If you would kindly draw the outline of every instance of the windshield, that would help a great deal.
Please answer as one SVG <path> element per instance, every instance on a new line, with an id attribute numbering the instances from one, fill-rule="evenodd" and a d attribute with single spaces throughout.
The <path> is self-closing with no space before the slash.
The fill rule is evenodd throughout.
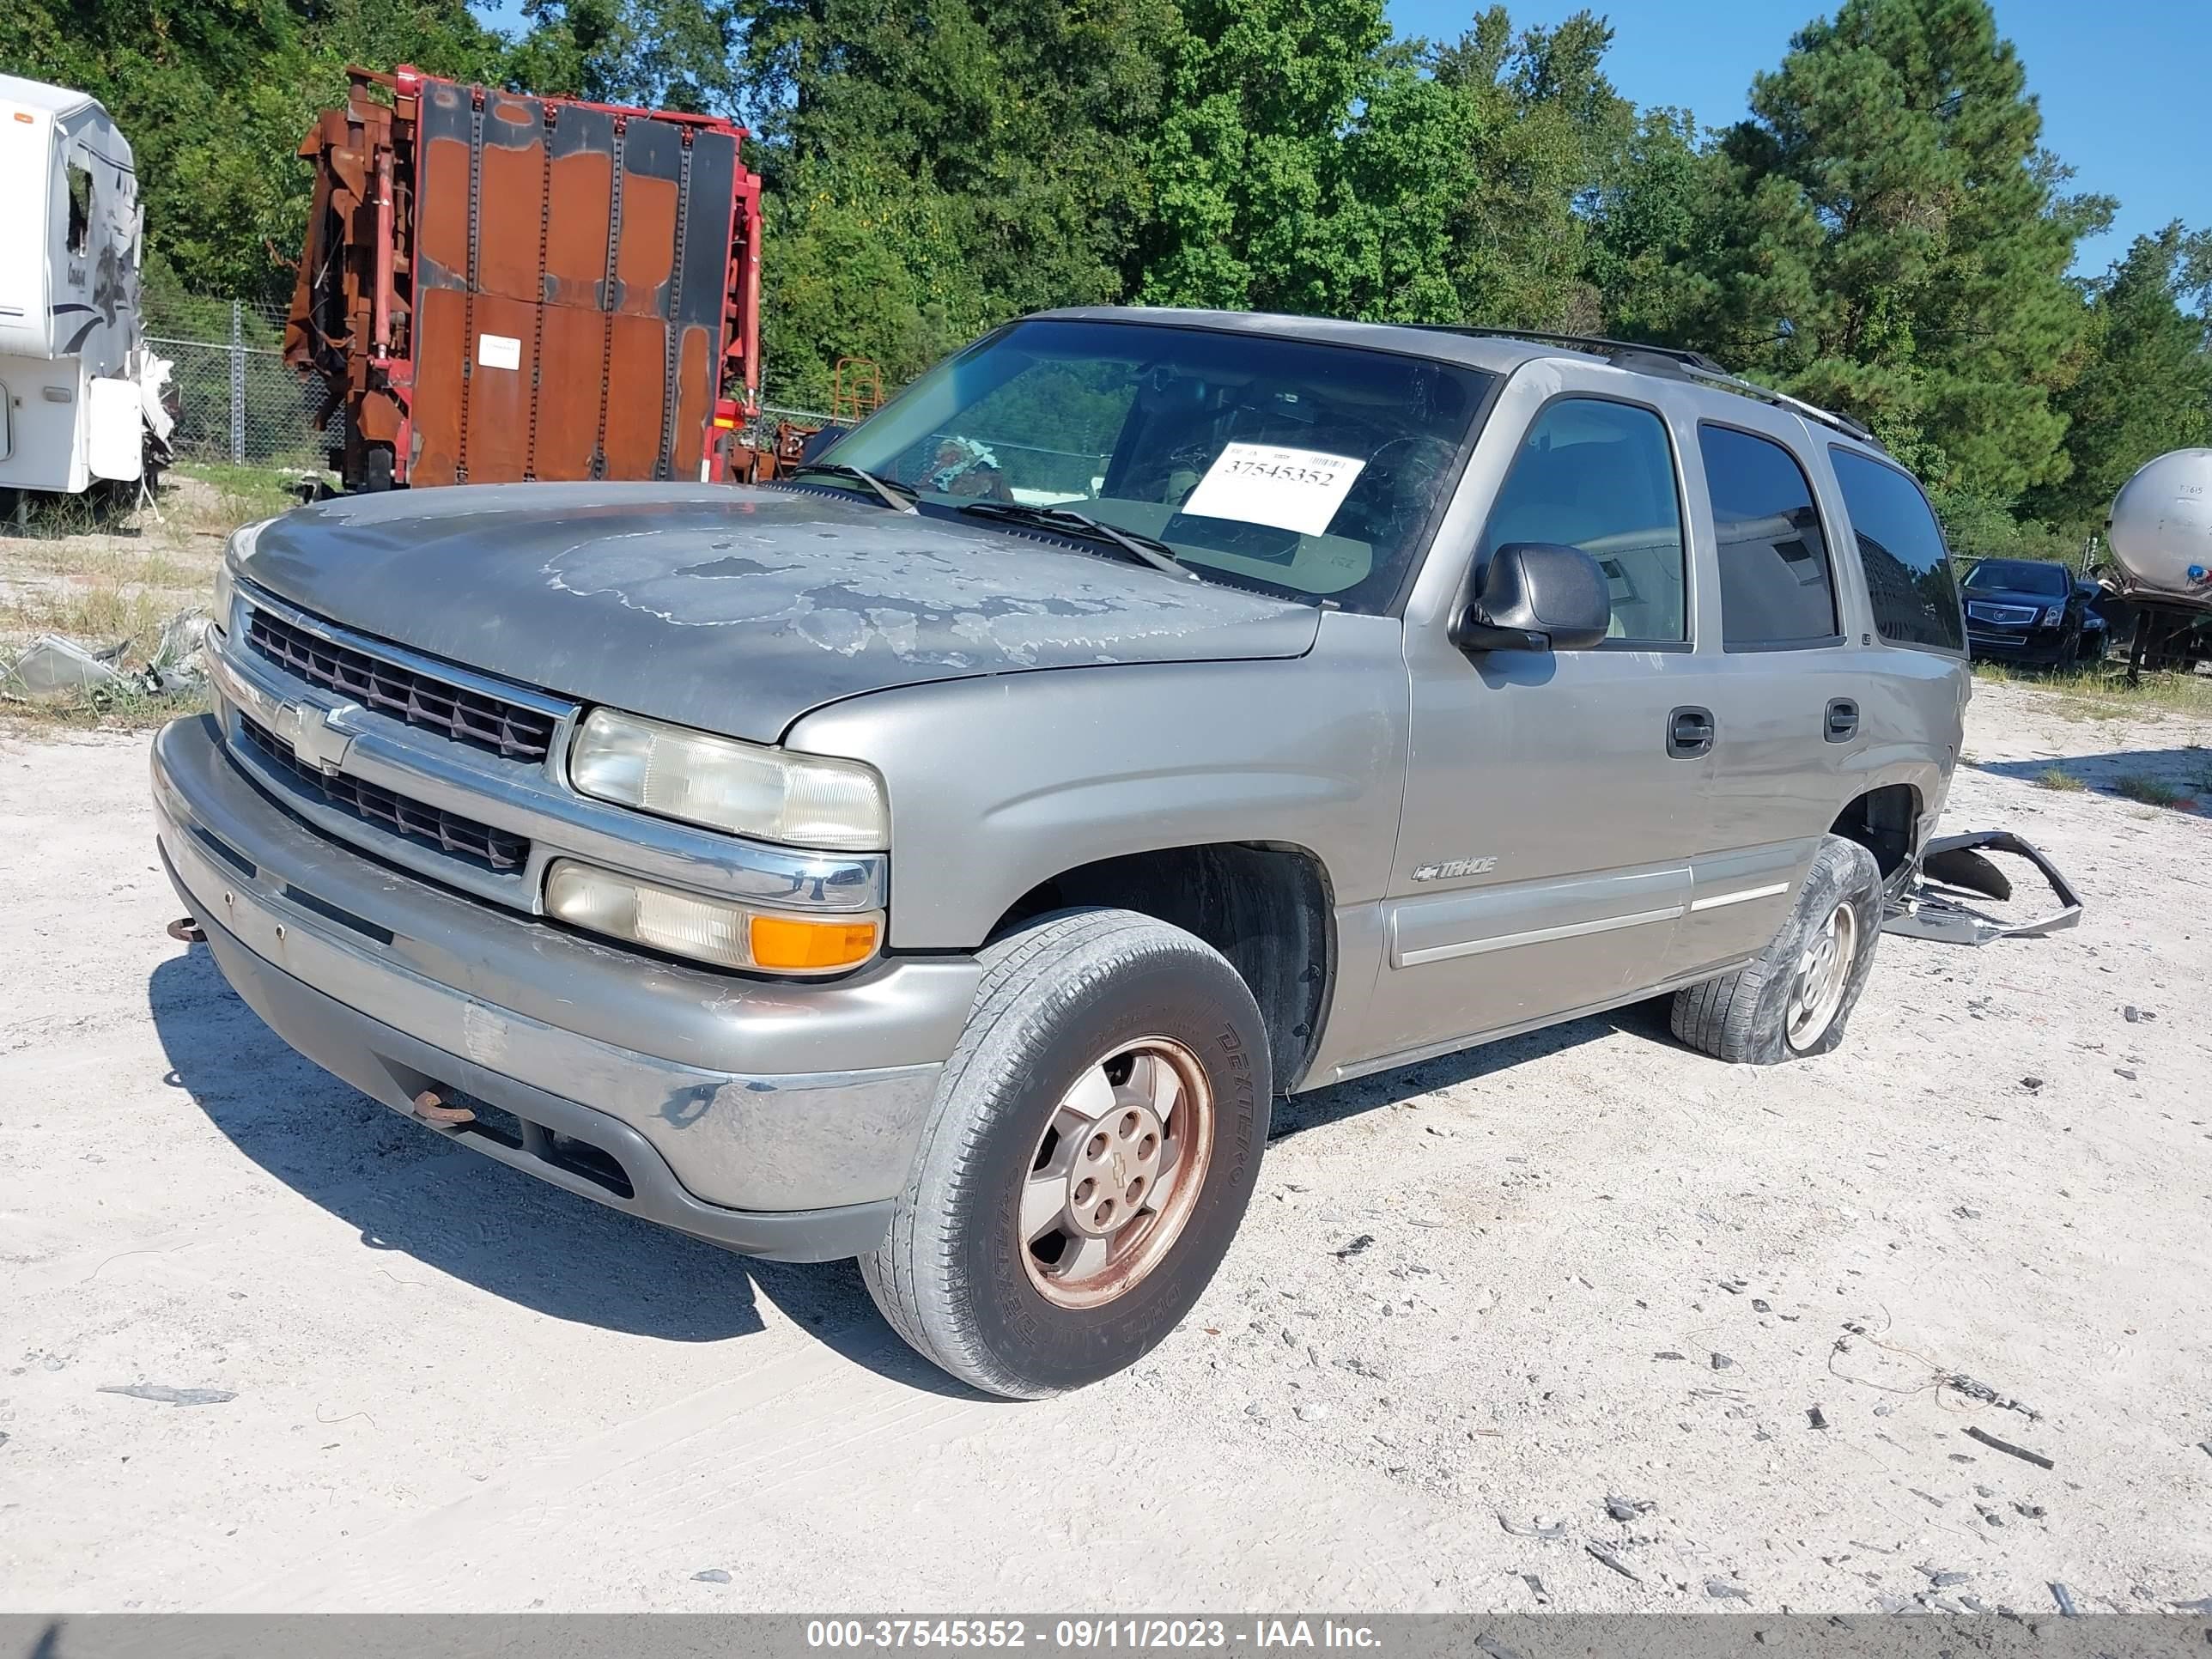
<path id="1" fill-rule="evenodd" d="M 2063 598 L 2069 591 L 2070 579 L 2064 567 L 2054 563 L 2006 560 L 1985 560 L 1978 564 L 1967 577 L 1965 585 L 1967 589 L 2004 589 Z"/>
<path id="2" fill-rule="evenodd" d="M 1138 323 L 1039 320 L 1013 325 L 939 365 L 820 458 L 864 470 L 915 490 L 924 510 L 951 511 L 975 501 L 1063 509 L 1163 543 L 1194 573 L 1305 600 L 1333 599 L 1347 610 L 1379 611 L 1392 604 L 1407 563 L 1449 484 L 1490 376 L 1481 371 L 1357 348 Z"/>

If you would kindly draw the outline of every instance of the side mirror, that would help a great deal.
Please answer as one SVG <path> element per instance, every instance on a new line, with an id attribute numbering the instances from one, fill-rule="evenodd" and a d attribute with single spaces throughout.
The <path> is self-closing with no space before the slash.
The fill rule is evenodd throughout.
<path id="1" fill-rule="evenodd" d="M 1611 592 L 1601 568 L 1590 555 L 1569 544 L 1515 542 L 1498 548 L 1487 563 L 1477 601 L 1456 619 L 1449 633 L 1453 644 L 1468 653 L 1504 650 L 1561 651 L 1593 648 L 1607 636 L 1612 618 Z"/>
<path id="2" fill-rule="evenodd" d="M 2094 581 L 2081 580 L 2076 582 L 2075 590 L 2077 595 L 2086 600 L 2094 600 L 2100 595 L 2102 591 L 2100 585 Z"/>

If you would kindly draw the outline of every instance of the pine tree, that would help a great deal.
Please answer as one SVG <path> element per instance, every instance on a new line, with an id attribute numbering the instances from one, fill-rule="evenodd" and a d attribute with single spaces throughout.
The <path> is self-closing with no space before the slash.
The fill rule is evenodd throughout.
<path id="1" fill-rule="evenodd" d="M 2212 335 L 2209 335 L 2205 301 L 2212 296 L 2212 232 L 2190 235 L 2178 221 L 2154 234 L 2136 237 L 2126 257 L 2091 286 L 2093 306 L 2085 367 L 2076 382 L 2059 397 L 2058 408 L 2069 422 L 2067 443 L 2072 469 L 2063 482 L 2033 493 L 2024 504 L 2026 512 L 2078 532 L 2100 523 L 2121 484 L 2142 463 L 2171 449 L 2212 444 Z"/>
<path id="2" fill-rule="evenodd" d="M 2109 221 L 2110 201 L 2063 193 L 2068 171 L 2039 147 L 2041 118 L 2014 48 L 1999 35 L 1986 0 L 1846 0 L 1835 17 L 1801 30 L 1779 70 L 1754 81 L 1751 118 L 1727 131 L 1719 146 L 1726 178 L 1712 280 L 1686 324 L 1700 344 L 1796 393 L 1857 413 L 1937 481 L 2007 498 L 2066 474 L 2065 418 L 2053 400 L 2079 370 L 2088 311 L 2065 277 L 2078 237 Z"/>

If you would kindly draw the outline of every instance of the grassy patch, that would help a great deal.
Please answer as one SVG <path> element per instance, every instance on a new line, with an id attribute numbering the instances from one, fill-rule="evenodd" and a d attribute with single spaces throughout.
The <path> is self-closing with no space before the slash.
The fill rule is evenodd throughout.
<path id="1" fill-rule="evenodd" d="M 297 504 L 293 473 L 272 469 L 192 463 L 173 468 L 164 481 L 157 509 L 149 510 L 120 492 L 30 498 L 21 517 L 0 523 L 0 670 L 40 635 L 57 635 L 114 664 L 125 680 L 36 704 L 0 695 L 0 727 L 21 731 L 141 730 L 207 708 L 206 694 L 194 687 L 174 695 L 149 692 L 134 673 L 159 652 L 165 626 L 173 616 L 207 606 L 227 536 L 238 526 L 278 514 Z"/>
<path id="2" fill-rule="evenodd" d="M 173 719 L 208 712 L 212 705 L 204 687 L 191 687 L 177 695 L 154 695 L 135 682 L 77 693 L 64 698 L 35 703 L 0 700 L 0 728 L 33 733 L 58 731 L 143 731 L 156 727 Z"/>
<path id="3" fill-rule="evenodd" d="M 95 490 L 76 495 L 27 492 L 17 498 L 13 513 L 0 521 L 0 534 L 27 538 L 55 538 L 113 532 L 128 524 L 136 509 L 133 502 L 118 493 Z"/>
<path id="4" fill-rule="evenodd" d="M 195 462 L 177 465 L 173 472 L 204 486 L 204 489 L 179 490 L 179 515 L 191 529 L 217 529 L 225 533 L 237 526 L 278 514 L 301 503 L 295 488 L 296 472 L 220 463 Z"/>
<path id="5" fill-rule="evenodd" d="M 2108 720 L 2175 713 L 2212 717 L 2212 677 L 2189 672 L 2143 672 L 2136 686 L 2129 686 L 2122 665 L 2088 665 L 2043 672 L 2025 670 L 2001 664 L 1978 662 L 1972 668 L 1976 678 L 1988 684 L 2015 684 L 2030 688 L 2054 700 L 2063 717 L 2076 720 Z"/>
<path id="6" fill-rule="evenodd" d="M 2044 789 L 2069 793 L 2084 791 L 2087 787 L 2082 780 L 2058 767 L 2050 767 L 2038 775 L 2034 781 Z"/>
<path id="7" fill-rule="evenodd" d="M 289 474 L 269 469 L 197 464 L 175 467 L 165 480 L 157 510 L 105 495 L 32 497 L 25 520 L 0 526 L 0 665 L 37 635 L 57 634 L 99 654 L 124 643 L 125 666 L 143 663 L 158 645 L 163 624 L 178 612 L 207 605 L 227 536 L 234 527 L 295 506 Z"/>
<path id="8" fill-rule="evenodd" d="M 181 609 L 206 601 L 220 554 L 220 543 L 210 543 L 204 550 L 103 538 L 27 544 L 0 566 L 0 625 L 11 634 L 57 633 L 96 650 L 121 640 L 139 640 L 150 647 L 164 620 Z"/>
<path id="9" fill-rule="evenodd" d="M 2170 807 L 2185 798 L 2183 789 L 2162 780 L 2141 775 L 2127 775 L 2116 779 L 2112 787 L 2115 793 L 2130 800 L 2153 806 Z"/>

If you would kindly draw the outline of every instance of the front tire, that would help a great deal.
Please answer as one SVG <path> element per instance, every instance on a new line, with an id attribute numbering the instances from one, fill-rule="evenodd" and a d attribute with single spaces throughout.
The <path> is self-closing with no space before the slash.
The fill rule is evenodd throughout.
<path id="1" fill-rule="evenodd" d="M 1080 1387 L 1127 1367 L 1167 1336 L 1196 1302 L 1222 1261 L 1251 1197 L 1266 1135 L 1273 1082 L 1266 1030 L 1249 988 L 1224 957 L 1191 933 L 1133 912 L 1099 908 L 1045 917 L 987 948 L 975 1007 L 942 1077 L 915 1162 L 882 1245 L 860 1262 L 870 1294 L 901 1337 L 949 1374 L 1008 1398 L 1039 1398 Z"/>
<path id="2" fill-rule="evenodd" d="M 1674 996 L 1670 1023 L 1676 1037 L 1693 1048 L 1729 1062 L 1765 1065 L 1831 1052 L 1838 1047 L 1870 972 L 1884 912 L 1882 877 L 1872 853 L 1858 843 L 1830 834 L 1817 852 L 1788 919 L 1765 949 L 1750 963 L 1728 975 L 1685 988 Z"/>

